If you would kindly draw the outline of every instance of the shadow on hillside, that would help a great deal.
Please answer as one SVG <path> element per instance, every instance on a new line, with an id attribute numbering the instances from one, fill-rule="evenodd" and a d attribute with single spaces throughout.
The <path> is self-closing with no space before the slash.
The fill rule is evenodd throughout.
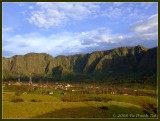
<path id="1" fill-rule="evenodd" d="M 113 105 L 108 106 L 110 107 L 105 106 L 97 107 L 86 107 L 70 108 L 65 108 L 46 113 L 47 114 L 38 115 L 34 117 L 31 118 L 132 118 L 134 117 L 129 116 L 130 114 L 134 114 L 131 116 L 137 115 L 135 114 L 139 114 L 143 115 L 146 114 L 142 108 L 130 107 L 121 107 Z M 118 117 L 118 114 L 128 114 L 128 117 L 127 116 L 125 117 Z"/>

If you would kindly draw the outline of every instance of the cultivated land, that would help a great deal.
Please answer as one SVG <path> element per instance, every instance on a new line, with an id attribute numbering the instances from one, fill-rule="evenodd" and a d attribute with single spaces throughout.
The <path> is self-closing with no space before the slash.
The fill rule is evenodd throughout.
<path id="1" fill-rule="evenodd" d="M 116 86 L 112 86 L 87 84 L 75 84 L 57 83 L 49 84 L 50 86 L 43 84 L 40 85 L 38 84 L 27 85 L 22 83 L 18 85 L 18 83 L 7 84 L 7 83 L 3 85 L 3 118 L 157 118 L 157 91 L 152 89 L 151 90 L 131 88 L 122 87 Z"/>

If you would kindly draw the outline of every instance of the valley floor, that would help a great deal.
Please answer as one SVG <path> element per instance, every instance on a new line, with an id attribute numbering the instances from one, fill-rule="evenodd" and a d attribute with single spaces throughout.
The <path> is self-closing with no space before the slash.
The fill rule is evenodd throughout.
<path id="1" fill-rule="evenodd" d="M 16 95 L 16 93 L 12 91 L 11 92 L 7 91 L 3 91 L 2 110 L 3 114 L 3 118 L 21 118 L 19 119 L 26 118 L 157 118 L 157 99 L 152 97 L 146 96 L 123 95 L 101 94 L 69 94 L 58 96 L 39 94 L 32 94 L 24 93 L 20 95 Z"/>

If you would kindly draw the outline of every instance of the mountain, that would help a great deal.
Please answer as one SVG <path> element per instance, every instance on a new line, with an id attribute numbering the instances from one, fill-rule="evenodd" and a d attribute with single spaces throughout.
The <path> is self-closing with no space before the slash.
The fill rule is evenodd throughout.
<path id="1" fill-rule="evenodd" d="M 21 75 L 21 78 L 29 78 L 30 72 L 33 77 L 37 78 L 55 80 L 82 80 L 86 79 L 95 80 L 120 79 L 131 79 L 136 80 L 134 79 L 141 80 L 146 79 L 156 81 L 157 77 L 157 47 L 149 49 L 139 45 L 134 47 L 121 47 L 110 50 L 102 51 L 97 51 L 90 54 L 80 54 L 69 56 L 62 56 L 52 57 L 51 55 L 43 53 L 29 53 L 25 55 L 16 55 L 10 58 L 3 57 L 3 80 L 17 79 L 18 75 Z"/>

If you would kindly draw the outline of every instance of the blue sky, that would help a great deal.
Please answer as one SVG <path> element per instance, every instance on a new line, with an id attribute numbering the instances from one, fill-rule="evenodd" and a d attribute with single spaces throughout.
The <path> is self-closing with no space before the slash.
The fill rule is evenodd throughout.
<path id="1" fill-rule="evenodd" d="M 27 53 L 33 52 L 38 53 L 47 53 L 53 56 L 64 55 L 69 55 L 83 53 L 90 53 L 94 51 L 101 50 L 106 50 L 121 46 L 129 46 L 142 45 L 149 48 L 153 47 L 158 46 L 158 3 L 156 2 L 92 2 L 93 3 L 85 2 L 66 2 L 68 3 L 63 2 L 57 3 L 59 2 L 36 2 L 2 2 L 2 53 L 4 57 L 10 57 L 14 55 L 23 55 Z"/>

